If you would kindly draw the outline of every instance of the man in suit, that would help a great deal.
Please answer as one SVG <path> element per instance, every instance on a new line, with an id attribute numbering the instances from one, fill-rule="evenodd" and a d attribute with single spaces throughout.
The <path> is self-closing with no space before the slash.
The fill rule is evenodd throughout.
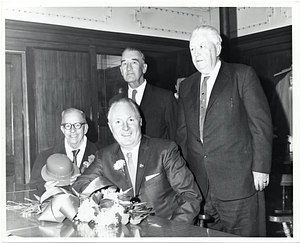
<path id="1" fill-rule="evenodd" d="M 267 100 L 257 76 L 251 67 L 238 64 L 228 64 L 219 59 L 221 51 L 221 38 L 218 32 L 212 27 L 204 25 L 196 28 L 192 33 L 190 40 L 190 50 L 193 62 L 198 71 L 181 83 L 178 102 L 178 124 L 176 140 L 180 146 L 191 170 L 194 174 L 203 196 L 205 200 L 204 213 L 210 214 L 214 219 L 214 223 L 207 224 L 211 228 L 243 236 L 256 236 L 264 234 L 265 224 L 259 224 L 265 220 L 265 215 L 259 210 L 265 210 L 263 191 L 268 184 L 271 165 L 272 135 L 272 126 L 270 112 Z"/>
<path id="2" fill-rule="evenodd" d="M 140 106 L 140 112 L 143 119 L 142 133 L 151 137 L 164 138 L 175 140 L 176 129 L 176 125 L 175 123 L 177 115 L 177 104 L 172 92 L 168 90 L 157 87 L 150 84 L 143 78 L 147 70 L 147 65 L 145 62 L 145 55 L 137 48 L 128 47 L 123 51 L 121 61 L 120 71 L 124 79 L 128 84 L 128 88 L 126 91 L 115 96 L 110 100 L 110 104 L 115 100 L 126 97 L 131 98 Z"/>
<path id="3" fill-rule="evenodd" d="M 174 141 L 157 138 L 150 138 L 141 133 L 142 120 L 136 103 L 127 98 L 123 98 L 114 102 L 111 106 L 108 113 L 108 125 L 114 137 L 117 142 L 96 152 L 96 161 L 74 182 L 73 186 L 76 191 L 82 192 L 95 178 L 100 177 L 101 181 L 110 181 L 119 189 L 125 191 L 132 188 L 128 193 L 129 198 L 134 198 L 143 202 L 147 202 L 147 206 L 153 208 L 156 216 L 160 217 L 189 223 L 193 224 L 200 210 L 201 196 L 200 192 L 189 169 L 187 168 L 184 160 L 181 156 L 177 146 Z"/>
<path id="4" fill-rule="evenodd" d="M 93 162 L 97 148 L 95 144 L 89 141 L 85 135 L 88 130 L 88 126 L 85 114 L 80 110 L 73 108 L 68 108 L 62 112 L 62 119 L 60 128 L 65 137 L 64 140 L 59 142 L 53 147 L 40 153 L 33 165 L 29 186 L 37 189 L 36 195 L 41 195 L 45 190 L 44 186 L 45 182 L 41 175 L 41 171 L 47 160 L 49 156 L 53 154 L 58 153 L 66 154 L 70 160 L 77 165 L 81 173 Z"/>

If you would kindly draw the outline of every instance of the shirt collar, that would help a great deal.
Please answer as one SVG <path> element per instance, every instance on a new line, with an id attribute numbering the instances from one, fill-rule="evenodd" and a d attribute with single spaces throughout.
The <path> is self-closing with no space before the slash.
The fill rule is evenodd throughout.
<path id="1" fill-rule="evenodd" d="M 146 79 L 144 81 L 139 87 L 135 88 L 136 91 L 141 94 L 144 92 L 147 82 Z M 128 88 L 129 88 L 128 91 L 131 96 L 133 90 L 129 85 Z"/>
<path id="2" fill-rule="evenodd" d="M 80 149 L 80 151 L 84 151 L 86 147 L 87 142 L 87 138 L 84 134 L 83 140 L 80 146 L 77 148 L 76 149 Z M 64 140 L 65 148 L 67 153 L 69 152 L 73 152 L 71 151 L 76 150 L 70 146 L 68 143 L 66 137 Z"/>
<path id="3" fill-rule="evenodd" d="M 221 66 L 221 62 L 220 59 L 218 59 L 214 68 L 208 75 L 204 75 L 203 73 L 202 77 L 202 81 L 205 76 L 209 76 L 210 78 L 208 79 L 213 80 L 215 80 L 216 79 Z"/>

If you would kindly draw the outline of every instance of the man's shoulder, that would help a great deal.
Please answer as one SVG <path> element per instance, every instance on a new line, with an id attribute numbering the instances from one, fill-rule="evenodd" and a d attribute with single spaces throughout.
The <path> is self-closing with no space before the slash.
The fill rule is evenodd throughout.
<path id="1" fill-rule="evenodd" d="M 127 90 L 114 96 L 109 100 L 109 104 L 110 106 L 113 102 L 125 97 L 126 95 Z"/>
<path id="2" fill-rule="evenodd" d="M 156 101 L 160 104 L 167 104 L 170 102 L 176 102 L 173 92 L 170 90 L 152 85 L 148 83 L 144 93 L 144 96 L 147 101 L 155 102 Z M 153 98 L 156 97 L 157 97 L 157 99 Z M 166 102 L 168 103 L 165 103 Z"/>
<path id="3" fill-rule="evenodd" d="M 149 146 L 150 148 L 154 148 L 158 150 L 163 150 L 171 146 L 173 146 L 177 147 L 177 144 L 173 141 L 168 139 L 160 138 L 156 138 L 150 137 L 146 135 L 144 135 L 142 139 L 142 146 Z"/>
<path id="4" fill-rule="evenodd" d="M 109 145 L 100 149 L 96 152 L 98 156 L 102 157 L 103 156 L 108 156 L 112 155 L 112 154 L 117 152 L 118 148 L 120 147 L 118 143 L 115 142 L 115 143 Z"/>

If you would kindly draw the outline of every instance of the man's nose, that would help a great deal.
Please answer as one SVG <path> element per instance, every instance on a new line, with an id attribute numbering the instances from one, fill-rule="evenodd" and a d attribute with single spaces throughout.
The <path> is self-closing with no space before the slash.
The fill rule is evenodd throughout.
<path id="1" fill-rule="evenodd" d="M 75 132 L 76 130 L 75 126 L 73 124 L 70 129 L 71 132 Z"/>
<path id="2" fill-rule="evenodd" d="M 132 70 L 132 64 L 130 63 L 128 63 L 126 67 L 127 70 Z"/>
<path id="3" fill-rule="evenodd" d="M 123 127 L 123 129 L 127 131 L 129 128 L 128 123 L 126 122 L 124 122 Z"/>

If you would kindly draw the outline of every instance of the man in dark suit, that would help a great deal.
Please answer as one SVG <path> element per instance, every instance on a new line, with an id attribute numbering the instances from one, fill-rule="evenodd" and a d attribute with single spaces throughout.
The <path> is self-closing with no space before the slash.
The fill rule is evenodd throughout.
<path id="1" fill-rule="evenodd" d="M 88 126 L 85 114 L 81 111 L 74 108 L 70 108 L 63 111 L 62 114 L 61 130 L 65 137 L 64 140 L 59 142 L 53 147 L 40 153 L 35 162 L 32 169 L 30 181 L 28 184 L 31 188 L 36 188 L 38 191 L 34 194 L 41 195 L 45 190 L 44 186 L 45 182 L 41 175 L 41 171 L 47 160 L 49 156 L 53 154 L 58 153 L 66 154 L 72 162 L 76 163 L 76 164 L 81 172 L 82 172 L 93 162 L 97 148 L 95 144 L 89 141 L 85 135 L 88 130 Z"/>
<path id="2" fill-rule="evenodd" d="M 177 115 L 177 104 L 172 92 L 168 90 L 157 87 L 150 84 L 143 78 L 147 70 L 147 65 L 145 62 L 145 56 L 140 50 L 136 48 L 129 47 L 124 50 L 122 54 L 120 71 L 124 79 L 128 84 L 128 88 L 126 91 L 115 96 L 110 100 L 110 104 L 115 100 L 126 97 L 131 98 L 140 106 L 140 112 L 143 119 L 142 133 L 151 137 L 164 138 L 175 140 L 176 129 L 176 125 L 175 123 Z"/>
<path id="3" fill-rule="evenodd" d="M 211 228 L 244 236 L 256 236 L 264 234 L 265 225 L 259 223 L 264 221 L 265 214 L 259 211 L 265 208 L 262 190 L 268 185 L 271 165 L 272 135 L 272 126 L 269 106 L 259 80 L 252 68 L 248 66 L 237 64 L 229 64 L 218 59 L 221 52 L 221 38 L 218 32 L 212 27 L 204 25 L 193 30 L 190 41 L 190 50 L 193 62 L 198 71 L 181 83 L 178 102 L 178 120 L 177 141 L 181 148 L 191 170 L 194 174 L 205 200 L 204 213 L 210 214 L 214 218 L 215 222 L 207 225 Z"/>
<path id="4" fill-rule="evenodd" d="M 101 181 L 108 180 L 114 184 L 118 189 L 125 191 L 132 188 L 128 193 L 129 198 L 133 197 L 143 202 L 147 202 L 147 206 L 153 208 L 156 216 L 173 220 L 185 222 L 194 223 L 200 209 L 201 195 L 193 176 L 189 169 L 187 168 L 184 160 L 180 155 L 177 145 L 172 141 L 166 139 L 152 138 L 141 134 L 141 130 L 142 120 L 136 103 L 127 98 L 123 98 L 113 103 L 108 113 L 108 121 L 109 127 L 114 137 L 117 142 L 96 152 L 96 161 L 74 182 L 73 186 L 76 191 L 82 192 L 95 178 L 100 177 Z"/>

